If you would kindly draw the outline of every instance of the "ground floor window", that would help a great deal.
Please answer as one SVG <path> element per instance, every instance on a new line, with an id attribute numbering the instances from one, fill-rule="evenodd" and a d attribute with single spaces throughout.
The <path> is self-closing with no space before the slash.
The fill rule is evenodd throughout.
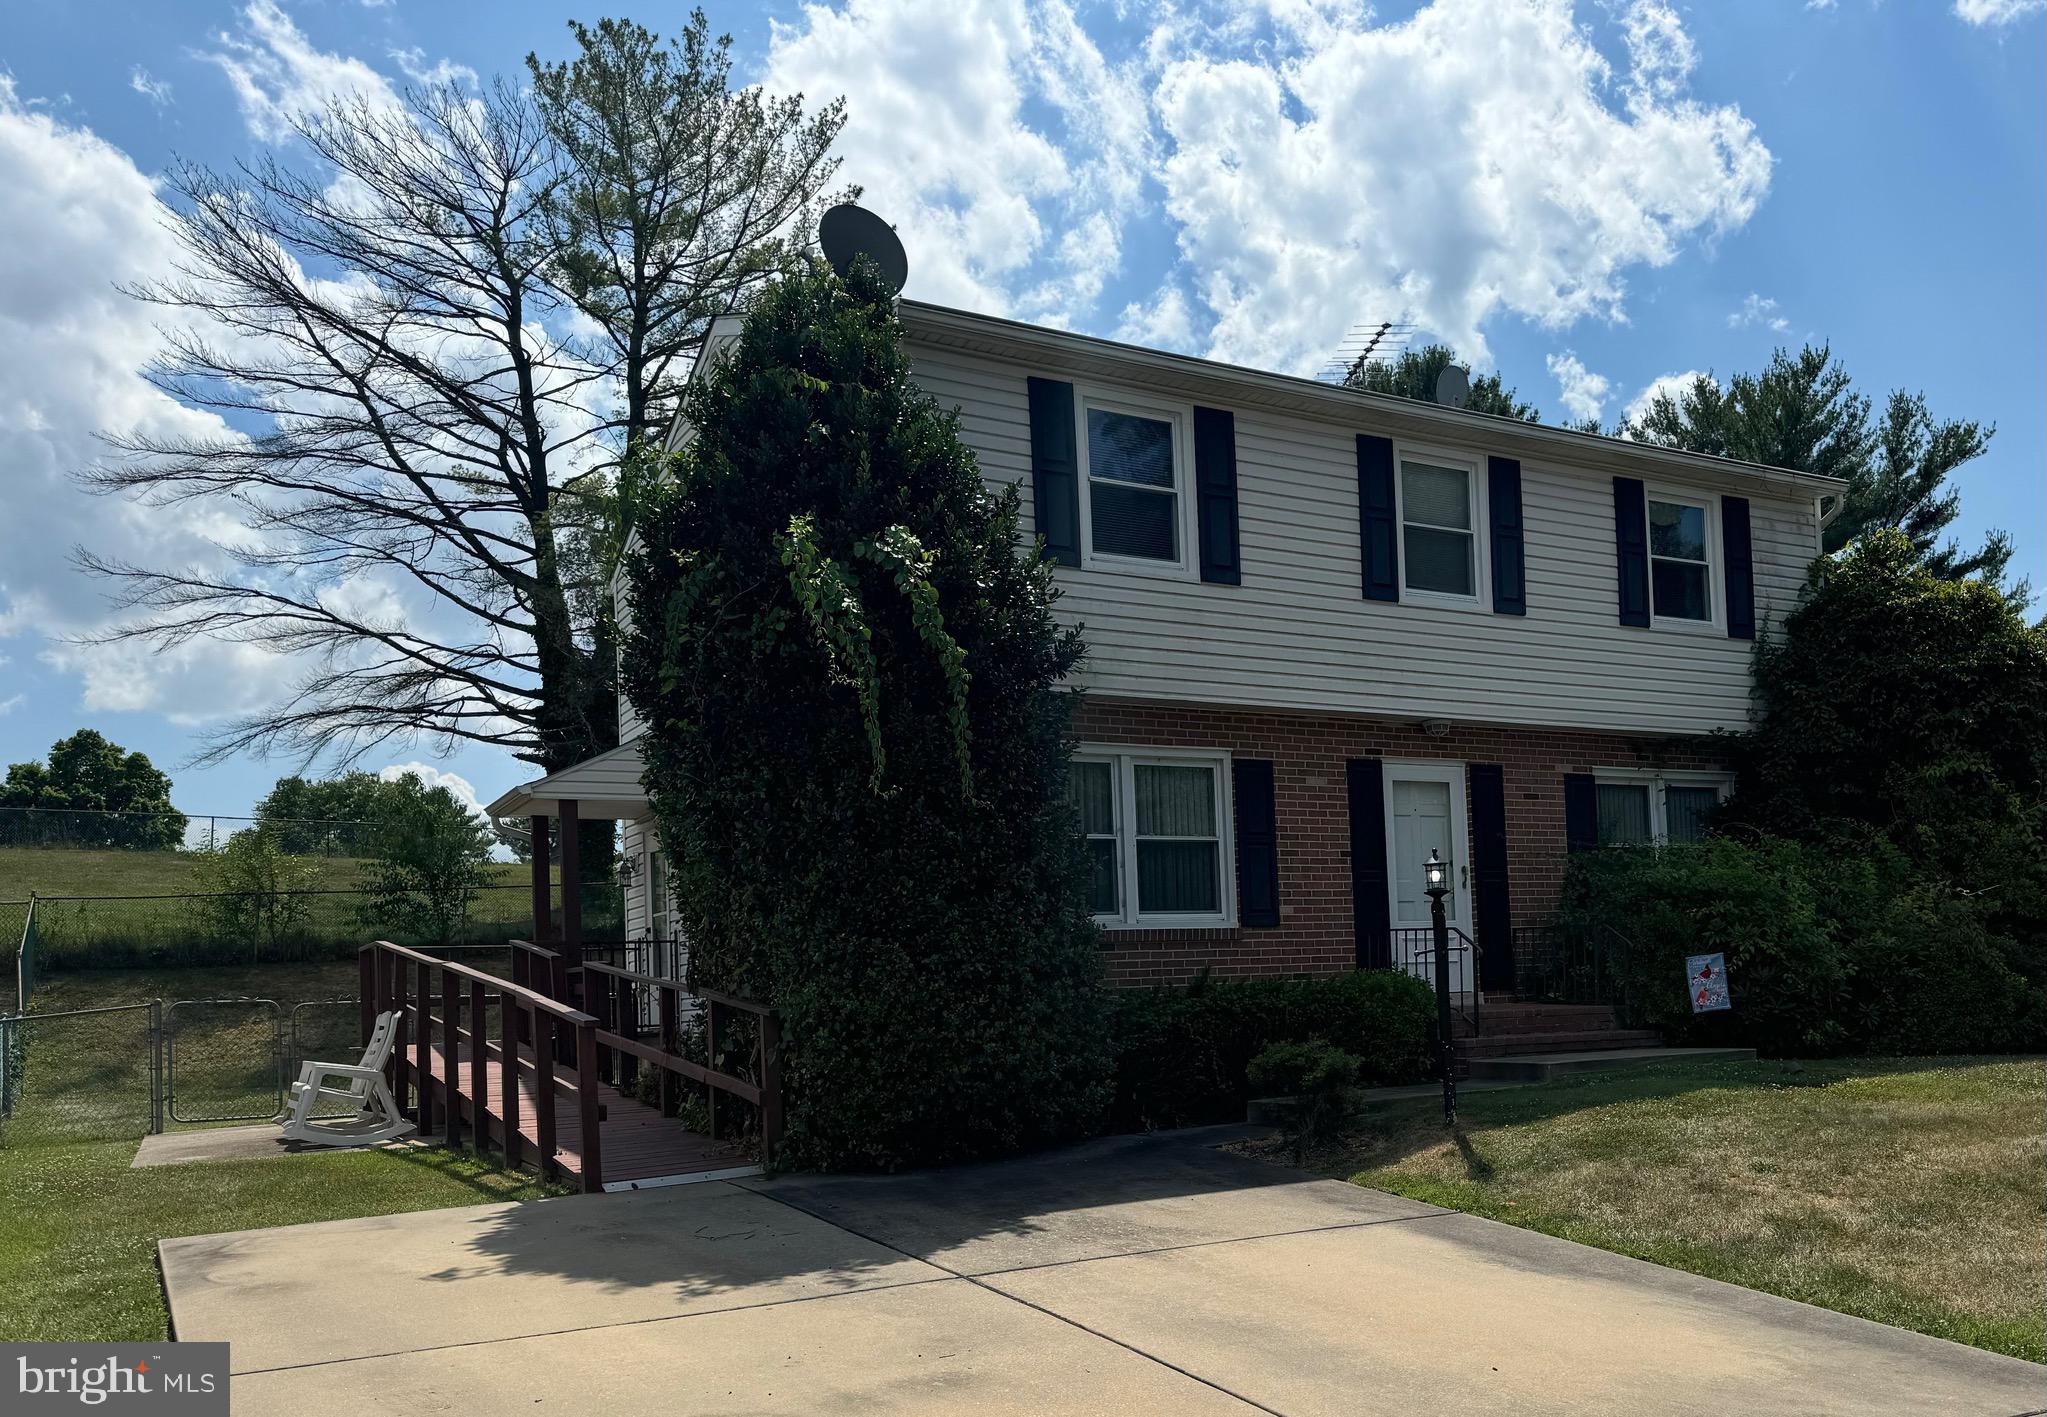
<path id="1" fill-rule="evenodd" d="M 1599 842 L 1603 845 L 1680 845 L 1694 843 L 1704 838 L 1714 810 L 1731 790 L 1731 779 L 1718 774 L 1616 774 L 1596 773 L 1596 799 Z"/>
<path id="2" fill-rule="evenodd" d="M 1229 841 L 1228 756 L 1219 752 L 1087 747 L 1075 755 L 1068 775 L 1069 794 L 1089 856 L 1089 908 L 1106 927 L 1220 925 L 1233 919 Z"/>

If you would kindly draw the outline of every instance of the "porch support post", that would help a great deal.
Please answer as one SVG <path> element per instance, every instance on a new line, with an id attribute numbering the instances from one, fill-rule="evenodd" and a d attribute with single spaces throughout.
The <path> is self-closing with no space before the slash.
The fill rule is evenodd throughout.
<path id="1" fill-rule="evenodd" d="M 559 802 L 560 839 L 561 909 L 562 919 L 561 944 L 566 966 L 571 970 L 579 970 L 583 962 L 580 899 L 579 805 L 576 799 L 564 799 Z"/>
<path id="2" fill-rule="evenodd" d="M 552 936 L 550 869 L 549 817 L 542 815 L 529 817 L 531 850 L 530 875 L 532 901 L 531 906 L 534 919 L 532 941 L 537 944 L 545 944 Z"/>

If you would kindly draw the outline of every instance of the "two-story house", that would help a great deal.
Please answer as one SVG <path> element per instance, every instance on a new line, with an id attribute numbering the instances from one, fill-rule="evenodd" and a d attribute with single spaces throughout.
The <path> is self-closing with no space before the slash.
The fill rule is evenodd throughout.
<path id="1" fill-rule="evenodd" d="M 1452 864 L 1451 922 L 1480 942 L 1485 990 L 1513 987 L 1512 929 L 1553 909 L 1567 852 L 1600 843 L 1692 841 L 1730 784 L 1712 734 L 1746 726 L 1754 636 L 1790 608 L 1821 539 L 1822 501 L 1843 490 L 1831 479 L 1540 426 L 907 301 L 900 306 L 918 382 L 961 415 L 961 431 L 990 484 L 1021 483 L 1029 530 L 1058 563 L 1059 615 L 1083 626 L 1089 648 L 1071 784 L 1113 981 L 1182 982 L 1196 973 L 1319 973 L 1393 961 L 1405 932 L 1429 922 L 1420 866 L 1433 849 Z M 666 888 L 637 783 L 639 722 L 625 709 L 617 751 L 507 794 L 493 811 L 542 814 L 564 797 L 625 820 L 629 935 L 667 936 Z M 737 327 L 716 327 L 699 367 L 709 367 Z"/>

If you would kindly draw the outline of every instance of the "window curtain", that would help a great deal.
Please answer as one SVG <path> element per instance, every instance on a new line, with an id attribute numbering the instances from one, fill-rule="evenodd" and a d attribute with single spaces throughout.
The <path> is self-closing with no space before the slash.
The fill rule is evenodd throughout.
<path id="1" fill-rule="evenodd" d="M 1597 808 L 1598 838 L 1601 845 L 1645 845 L 1652 841 L 1648 785 L 1600 783 L 1597 787 Z"/>
<path id="2" fill-rule="evenodd" d="M 1718 805 L 1719 797 L 1716 789 L 1709 787 L 1685 786 L 1669 786 L 1666 790 L 1666 805 L 1668 840 L 1672 844 L 1686 844 L 1698 842 L 1706 836 L 1712 814 Z"/>
<path id="3" fill-rule="evenodd" d="M 1220 910 L 1220 878 L 1216 836 L 1214 772 L 1209 767 L 1141 765 L 1135 767 L 1139 910 L 1145 913 L 1206 913 Z"/>

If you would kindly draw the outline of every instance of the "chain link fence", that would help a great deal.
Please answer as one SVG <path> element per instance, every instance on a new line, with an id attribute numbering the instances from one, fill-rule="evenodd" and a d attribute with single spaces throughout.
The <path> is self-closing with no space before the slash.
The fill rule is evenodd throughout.
<path id="1" fill-rule="evenodd" d="M 259 828 L 273 834 L 279 850 L 292 855 L 335 857 L 369 856 L 377 831 L 376 824 L 350 820 L 257 818 L 246 816 L 10 806 L 0 808 L 0 847 L 67 848 L 146 851 L 202 851 L 218 849 L 238 832 Z"/>
<path id="2" fill-rule="evenodd" d="M 11 1146 L 138 1137 L 162 1129 L 161 1004 L 139 1003 L 92 1009 L 18 1015 L 0 1021 L 0 1144 Z"/>
<path id="3" fill-rule="evenodd" d="M 320 890 L 266 893 L 192 893 L 138 896 L 37 896 L 33 905 L 42 967 L 63 969 L 270 963 L 345 958 L 372 937 L 420 948 L 447 943 L 501 945 L 512 938 L 531 938 L 533 927 L 530 887 L 520 883 L 477 887 L 447 940 L 433 938 L 379 912 L 374 894 L 360 890 Z M 580 888 L 585 934 L 595 937 L 623 934 L 623 896 L 617 883 L 593 882 Z M 0 901 L 0 942 L 7 942 L 8 955 L 0 959 L 11 976 L 14 966 L 12 942 L 21 938 L 28 918 L 28 901 Z M 559 887 L 551 914 L 559 921 Z"/>

